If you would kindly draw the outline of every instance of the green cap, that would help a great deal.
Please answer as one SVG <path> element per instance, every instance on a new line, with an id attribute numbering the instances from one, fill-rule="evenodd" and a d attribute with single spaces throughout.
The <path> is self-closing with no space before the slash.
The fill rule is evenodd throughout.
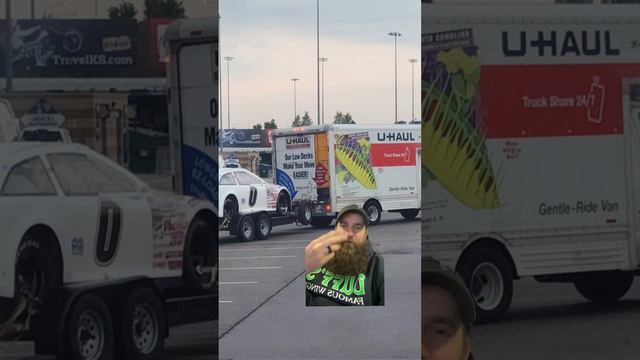
<path id="1" fill-rule="evenodd" d="M 365 226 L 369 227 L 369 219 L 367 213 L 360 207 L 356 205 L 349 205 L 345 207 L 344 207 L 338 214 L 336 218 L 336 222 L 339 222 L 341 218 L 345 215 L 349 213 L 355 213 L 362 216 Z"/>
<path id="2" fill-rule="evenodd" d="M 444 268 L 441 266 L 440 262 L 431 257 L 422 258 L 422 272 L 421 270 L 423 284 L 435 285 L 444 289 L 451 293 L 457 301 L 463 323 L 471 325 L 475 322 L 476 315 L 474 302 L 462 279 L 450 269 Z"/>

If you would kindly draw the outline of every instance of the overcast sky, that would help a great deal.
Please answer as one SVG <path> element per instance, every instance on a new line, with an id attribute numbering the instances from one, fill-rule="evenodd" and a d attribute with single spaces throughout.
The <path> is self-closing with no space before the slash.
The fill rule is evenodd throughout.
<path id="1" fill-rule="evenodd" d="M 282 127 L 290 126 L 294 116 L 293 85 L 291 78 L 295 77 L 300 79 L 297 83 L 297 111 L 301 116 L 308 110 L 315 124 L 317 119 L 316 24 L 316 0 L 220 0 L 221 59 L 227 56 L 235 57 L 230 63 L 231 127 L 244 128 L 273 119 Z M 336 111 L 349 112 L 357 123 L 364 124 L 394 123 L 394 40 L 387 32 L 397 31 L 403 35 L 398 38 L 398 120 L 411 120 L 411 65 L 407 59 L 420 57 L 420 2 L 415 0 L 320 0 L 320 57 L 328 57 L 325 67 L 325 122 L 331 122 Z M 419 61 L 415 66 L 415 117 L 419 118 Z M 227 126 L 226 100 L 227 82 L 222 80 L 223 107 L 222 111 L 223 127 Z M 222 60 L 222 75 L 226 76 L 226 62 Z"/>

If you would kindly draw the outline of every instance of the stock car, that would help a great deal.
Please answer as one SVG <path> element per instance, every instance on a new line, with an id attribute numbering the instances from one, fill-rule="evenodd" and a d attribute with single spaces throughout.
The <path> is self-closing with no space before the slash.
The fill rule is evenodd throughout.
<path id="1" fill-rule="evenodd" d="M 25 142 L 0 143 L 0 233 L 0 324 L 8 317 L 12 307 L 22 298 L 41 299 L 50 293 L 68 285 L 141 277 L 174 284 L 176 290 L 191 294 L 210 294 L 217 290 L 217 209 L 210 202 L 190 197 L 152 190 L 142 181 L 109 159 L 80 144 Z"/>
<path id="2" fill-rule="evenodd" d="M 240 168 L 219 168 L 219 199 L 218 209 L 223 209 L 220 221 L 221 229 L 230 229 L 238 225 L 243 229 L 239 229 L 238 234 L 242 240 L 250 240 L 254 234 L 261 239 L 268 237 L 271 227 L 270 216 L 282 216 L 288 214 L 291 209 L 291 195 L 285 187 L 267 182 L 246 169 Z"/>

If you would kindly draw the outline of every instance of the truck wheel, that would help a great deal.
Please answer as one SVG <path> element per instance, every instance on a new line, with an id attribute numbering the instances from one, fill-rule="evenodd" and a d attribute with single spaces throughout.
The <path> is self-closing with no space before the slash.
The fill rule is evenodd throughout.
<path id="1" fill-rule="evenodd" d="M 363 208 L 366 213 L 367 213 L 369 218 L 369 222 L 371 225 L 375 225 L 379 223 L 381 219 L 381 215 L 382 211 L 381 207 L 377 201 L 376 201 L 371 200 L 366 203 L 365 204 Z"/>
<path id="2" fill-rule="evenodd" d="M 253 219 L 250 215 L 246 215 L 239 219 L 238 225 L 237 236 L 239 241 L 248 242 L 254 240 L 255 234 L 255 228 Z"/>
<path id="3" fill-rule="evenodd" d="M 615 272 L 600 272 L 584 274 L 574 282 L 575 287 L 582 296 L 591 301 L 597 303 L 603 303 L 616 301 L 627 293 L 633 282 L 633 274 L 628 272 L 613 271 Z"/>
<path id="4" fill-rule="evenodd" d="M 121 353 L 119 358 L 142 360 L 154 359 L 158 357 L 164 346 L 166 330 L 166 323 L 162 304 L 155 292 L 147 287 L 142 287 L 135 290 L 127 299 L 122 316 L 119 328 L 121 335 L 122 346 L 117 347 Z"/>
<path id="5" fill-rule="evenodd" d="M 14 306 L 24 295 L 28 298 L 37 300 L 35 303 L 38 309 L 49 294 L 62 287 L 62 280 L 60 259 L 56 256 L 47 248 L 43 242 L 36 239 L 30 235 L 25 235 L 17 250 L 15 273 L 15 285 Z"/>
<path id="6" fill-rule="evenodd" d="M 400 212 L 403 218 L 410 220 L 410 219 L 414 219 L 418 214 L 420 210 L 418 209 L 410 209 L 406 210 L 401 210 Z"/>
<path id="7" fill-rule="evenodd" d="M 68 341 L 69 358 L 76 360 L 105 360 L 114 358 L 114 335 L 112 322 L 109 311 L 103 301 L 99 297 L 89 294 L 80 297 L 72 307 L 66 329 L 66 337 Z"/>
<path id="8" fill-rule="evenodd" d="M 188 290 L 198 293 L 209 293 L 216 290 L 216 286 L 218 261 L 217 252 L 217 235 L 214 230 L 213 225 L 209 223 L 202 217 L 196 217 L 190 225 L 185 241 L 183 252 L 183 283 Z M 210 268 L 214 268 L 213 272 Z"/>
<path id="9" fill-rule="evenodd" d="M 508 261 L 501 252 L 494 248 L 480 248 L 469 255 L 461 267 L 461 275 L 474 301 L 476 308 L 478 322 L 489 322 L 494 321 L 501 317 L 508 309 L 512 300 L 513 286 L 513 275 Z"/>
<path id="10" fill-rule="evenodd" d="M 268 239 L 270 235 L 272 229 L 271 218 L 265 213 L 261 213 L 257 218 L 255 232 L 257 239 L 264 240 Z"/>
<path id="11" fill-rule="evenodd" d="M 304 202 L 299 204 L 297 209 L 298 221 L 303 225 L 308 225 L 311 223 L 312 217 L 312 211 L 311 206 L 308 202 Z"/>
<path id="12" fill-rule="evenodd" d="M 333 217 L 316 217 L 311 220 L 311 225 L 316 228 L 326 228 L 330 225 L 333 220 Z"/>
<path id="13" fill-rule="evenodd" d="M 278 216 L 283 216 L 289 213 L 290 209 L 290 203 L 289 198 L 286 192 L 282 190 L 279 194 L 277 199 L 276 212 Z"/>

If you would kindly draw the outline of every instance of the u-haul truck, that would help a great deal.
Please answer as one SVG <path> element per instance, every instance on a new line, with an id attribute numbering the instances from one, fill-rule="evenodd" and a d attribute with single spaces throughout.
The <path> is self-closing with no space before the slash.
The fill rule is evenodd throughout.
<path id="1" fill-rule="evenodd" d="M 475 299 L 480 321 L 495 320 L 509 308 L 513 293 L 512 280 L 531 275 L 540 281 L 572 282 L 583 296 L 595 302 L 616 300 L 627 292 L 639 270 L 640 222 L 640 11 L 639 6 L 467 6 L 423 5 L 422 42 L 422 112 L 423 166 L 428 174 L 423 184 L 423 256 L 432 256 L 461 274 Z"/>
<path id="2" fill-rule="evenodd" d="M 400 212 L 404 217 L 410 219 L 416 217 L 420 208 L 420 166 L 421 142 L 420 125 L 324 125 L 311 127 L 284 129 L 278 129 L 273 131 L 273 164 L 276 183 L 287 188 L 292 196 L 293 209 L 297 213 L 299 222 L 319 227 L 328 226 L 339 211 L 347 205 L 354 204 L 364 207 L 372 224 L 380 222 L 382 211 Z"/>

